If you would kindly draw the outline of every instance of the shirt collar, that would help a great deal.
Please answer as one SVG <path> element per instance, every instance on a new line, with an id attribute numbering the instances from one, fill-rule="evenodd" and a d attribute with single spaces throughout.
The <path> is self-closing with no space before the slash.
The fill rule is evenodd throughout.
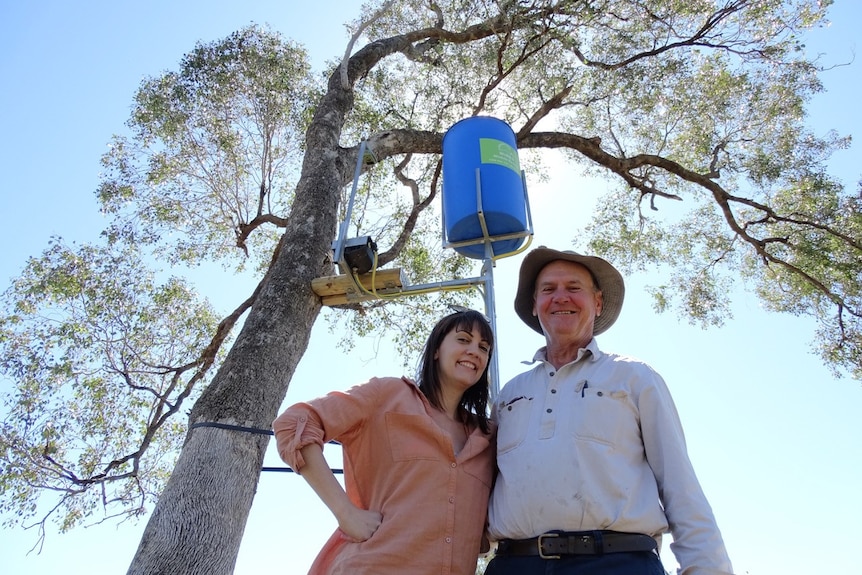
<path id="1" fill-rule="evenodd" d="M 579 349 L 577 357 L 570 363 L 575 363 L 583 360 L 593 362 L 598 361 L 601 352 L 598 346 L 597 341 L 594 336 L 586 347 Z M 547 361 L 547 346 L 544 346 L 538 349 L 531 360 L 523 361 L 522 364 L 529 365 L 539 361 Z"/>

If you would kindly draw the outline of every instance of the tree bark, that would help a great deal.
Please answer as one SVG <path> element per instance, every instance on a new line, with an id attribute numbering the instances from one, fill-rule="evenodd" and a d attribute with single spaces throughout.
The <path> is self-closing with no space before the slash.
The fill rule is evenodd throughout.
<path id="1" fill-rule="evenodd" d="M 269 430 L 296 368 L 307 347 L 312 327 L 322 305 L 310 287 L 313 279 L 333 273 L 331 242 L 335 236 L 338 197 L 348 173 L 338 141 L 345 114 L 352 104 L 352 93 L 332 84 L 316 113 L 307 136 L 308 148 L 288 224 L 259 295 L 223 365 L 189 414 L 190 430 L 174 470 L 157 503 L 128 571 L 129 575 L 161 574 L 208 575 L 232 573 L 256 489 L 269 436 L 210 427 L 191 428 L 195 423 L 211 422 Z"/>
<path id="2" fill-rule="evenodd" d="M 307 346 L 312 326 L 321 306 L 311 289 L 311 279 L 330 272 L 331 264 L 326 254 L 335 227 L 334 208 L 317 213 L 304 224 L 289 226 L 270 274 L 225 362 L 190 414 L 190 424 L 212 422 L 268 430 L 286 393 L 289 382 Z M 190 430 L 174 471 L 159 499 L 128 572 L 132 574 L 176 573 L 209 575 L 232 572 L 256 488 L 269 436 L 209 427 L 199 427 Z M 337 196 L 338 185 L 333 185 L 331 196 Z"/>

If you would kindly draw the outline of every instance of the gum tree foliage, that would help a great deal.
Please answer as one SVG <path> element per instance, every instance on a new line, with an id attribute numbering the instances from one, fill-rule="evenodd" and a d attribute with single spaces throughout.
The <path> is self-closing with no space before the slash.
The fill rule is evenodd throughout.
<path id="1" fill-rule="evenodd" d="M 178 71 L 145 80 L 137 91 L 127 137 L 115 136 L 103 161 L 105 172 L 97 195 L 111 222 L 100 245 L 69 246 L 56 238 L 40 257 L 31 259 L 20 277 L 5 291 L 0 326 L 0 371 L 14 390 L 4 394 L 4 415 L 0 437 L 5 462 L 0 479 L 0 508 L 15 522 L 38 529 L 41 544 L 46 520 L 53 515 L 62 531 L 110 516 L 140 516 L 154 503 L 172 469 L 187 426 L 181 416 L 212 377 L 211 368 L 223 359 L 232 329 L 254 301 L 254 293 L 238 294 L 235 310 L 221 318 L 187 281 L 158 272 L 155 262 L 171 262 L 177 270 L 213 260 L 240 271 L 251 260 L 260 269 L 271 255 L 295 180 L 311 103 L 319 83 L 313 79 L 303 49 L 265 30 L 251 26 L 213 44 L 201 44 L 183 58 Z"/>
<path id="2" fill-rule="evenodd" d="M 155 274 L 137 264 L 141 254 L 130 246 L 111 250 L 96 246 L 68 247 L 56 238 L 39 258 L 33 258 L 5 295 L 15 298 L 14 309 L 1 317 L 2 374 L 15 382 L 15 393 L 4 395 L 4 417 L 0 434 L 5 463 L 0 479 L 3 512 L 12 511 L 26 519 L 38 512 L 36 503 L 45 492 L 58 495 L 45 513 L 57 511 L 60 530 L 67 530 L 95 512 L 111 508 L 117 513 L 141 514 L 146 500 L 156 497 L 171 470 L 176 451 L 181 445 L 183 422 L 174 415 L 216 359 L 227 332 L 211 309 L 182 278 L 171 277 L 158 282 Z"/>
<path id="3" fill-rule="evenodd" d="M 38 258 L 34 258 L 4 295 L 5 312 L 0 318 L 1 372 L 16 390 L 5 395 L 2 440 L 5 457 L 0 506 L 11 522 L 37 528 L 41 545 L 47 518 L 54 516 L 61 531 L 114 516 L 141 516 L 152 506 L 170 472 L 187 428 L 184 419 L 173 416 L 195 400 L 224 355 L 232 329 L 253 304 L 260 288 L 237 296 L 237 307 L 219 321 L 211 307 L 184 281 L 173 277 L 159 284 L 160 274 L 146 263 L 166 262 L 179 270 L 217 261 L 227 270 L 265 278 L 291 203 L 314 101 L 323 92 L 320 80 L 312 76 L 304 50 L 268 30 L 250 26 L 212 44 L 200 44 L 181 60 L 178 70 L 145 80 L 137 92 L 126 136 L 115 136 L 102 161 L 105 171 L 96 196 L 112 221 L 103 234 L 104 245 L 68 246 L 59 238 Z M 380 256 L 380 266 L 396 260 L 414 278 L 425 282 L 464 274 L 470 265 L 461 258 L 441 252 L 435 220 L 417 221 L 430 202 L 410 180 L 381 177 L 379 171 L 368 173 L 359 192 L 351 231 L 369 233 L 392 246 Z M 387 324 L 399 329 L 396 344 L 408 354 L 425 335 L 425 314 L 449 303 L 464 303 L 459 294 L 445 294 L 390 311 L 380 302 L 348 307 L 332 316 L 334 327 L 357 310 L 356 331 L 364 336 Z M 423 240 L 433 228 L 434 242 Z M 396 185 L 411 191 L 397 194 Z"/>
<path id="4" fill-rule="evenodd" d="M 191 95 L 185 91 L 184 74 L 166 76 L 142 87 L 130 125 L 135 137 L 115 144 L 100 197 L 115 220 L 107 236 L 114 243 L 151 247 L 172 261 L 196 262 L 205 257 L 249 258 L 263 279 L 238 312 L 247 314 L 235 341 L 191 408 L 184 444 L 150 518 L 129 573 L 227 573 L 232 570 L 256 486 L 268 437 L 194 425 L 209 422 L 267 429 L 281 403 L 322 306 L 310 287 L 312 279 L 333 273 L 331 249 L 363 138 L 371 151 L 362 160 L 365 173 L 351 232 L 378 237 L 381 264 L 403 265 L 417 282 L 462 274 L 470 267 L 430 245 L 428 209 L 439 190 L 441 136 L 454 121 L 477 113 L 506 119 L 517 132 L 519 149 L 538 163 L 541 149 L 561 149 L 586 172 L 605 176 L 610 186 L 586 231 L 590 250 L 606 256 L 625 269 L 669 269 L 667 283 L 653 287 L 658 309 L 674 309 L 698 323 L 719 325 L 727 315 L 729 288 L 742 277 L 769 309 L 816 317 L 820 327 L 816 335 L 824 362 L 838 372 L 862 377 L 859 280 L 862 263 L 861 190 L 845 190 L 825 170 L 829 155 L 849 142 L 833 132 L 820 137 L 805 126 L 805 104 L 820 88 L 817 63 L 807 59 L 802 44 L 805 30 L 823 23 L 829 2 L 810 0 L 517 0 L 405 1 L 367 2 L 354 23 L 351 43 L 320 85 L 309 77 L 302 93 L 288 96 L 290 135 L 278 140 L 289 168 L 269 179 L 265 152 L 236 142 L 251 133 L 231 111 L 238 102 L 218 104 L 233 76 L 196 75 Z M 376 325 L 394 326 L 400 316 L 426 317 L 410 308 L 431 309 L 439 302 L 403 303 L 404 307 L 376 303 L 348 305 L 355 330 L 366 334 Z M 281 97 L 301 84 L 290 82 L 250 91 L 242 103 Z M 221 70 L 217 53 L 202 60 L 201 70 Z M 403 329 L 405 337 L 425 336 L 415 322 Z M 18 335 L 4 321 L 4 343 Z M 21 508 L 32 505 L 33 496 L 21 492 Z M 203 120 L 222 128 L 199 131 Z M 258 170 L 241 168 L 249 156 Z M 36 449 L 34 465 L 47 465 Z"/>

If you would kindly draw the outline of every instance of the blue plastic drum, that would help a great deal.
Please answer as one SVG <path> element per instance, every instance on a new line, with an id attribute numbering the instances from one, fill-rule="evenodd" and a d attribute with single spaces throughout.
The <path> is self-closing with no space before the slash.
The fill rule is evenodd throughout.
<path id="1" fill-rule="evenodd" d="M 446 133 L 442 141 L 443 159 L 443 208 L 447 241 L 452 244 L 473 240 L 483 240 L 483 233 L 478 214 L 476 169 L 479 170 L 482 209 L 495 257 L 516 251 L 523 244 L 528 229 L 526 202 L 514 132 L 507 123 L 493 117 L 477 116 L 458 121 Z M 452 247 L 463 256 L 478 259 L 486 257 L 484 242 Z M 522 236 L 494 241 L 494 237 L 515 234 L 523 232 Z"/>

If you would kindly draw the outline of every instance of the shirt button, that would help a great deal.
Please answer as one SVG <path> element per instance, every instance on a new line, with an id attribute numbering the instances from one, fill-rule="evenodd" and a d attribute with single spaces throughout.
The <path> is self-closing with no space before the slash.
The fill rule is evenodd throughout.
<path id="1" fill-rule="evenodd" d="M 454 468 L 458 465 L 454 462 L 453 462 L 450 464 L 452 468 Z"/>
<path id="2" fill-rule="evenodd" d="M 549 376 L 553 377 L 555 375 L 555 371 L 554 373 L 553 371 L 549 373 Z"/>
<path id="3" fill-rule="evenodd" d="M 557 392 L 557 390 L 556 389 L 552 389 L 550 390 L 552 394 L 558 393 Z"/>
<path id="4" fill-rule="evenodd" d="M 449 500 L 450 503 L 454 503 L 455 499 L 454 497 L 450 497 Z"/>
<path id="5" fill-rule="evenodd" d="M 445 539 L 446 543 L 451 543 L 451 539 L 450 537 L 446 537 Z"/>
<path id="6" fill-rule="evenodd" d="M 548 413 L 552 413 L 553 410 L 550 408 L 549 408 L 545 411 Z"/>

